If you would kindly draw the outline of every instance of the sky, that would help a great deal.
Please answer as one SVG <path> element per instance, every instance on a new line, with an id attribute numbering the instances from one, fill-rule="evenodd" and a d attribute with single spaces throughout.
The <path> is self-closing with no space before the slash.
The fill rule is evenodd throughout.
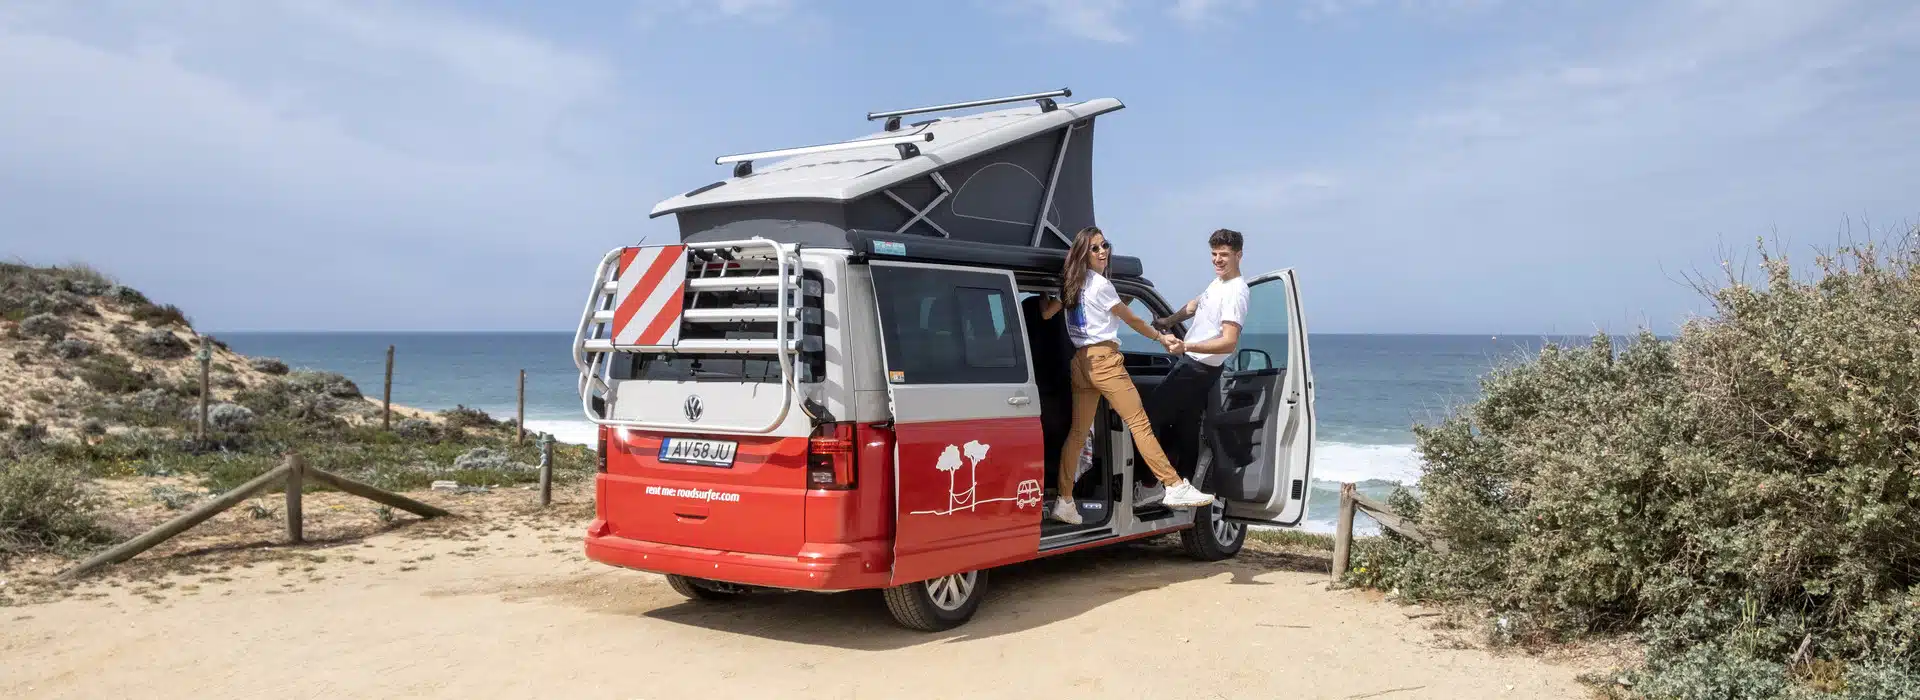
<path id="1" fill-rule="evenodd" d="M 319 0 L 0 1 L 0 258 L 44 265 L 83 261 L 188 312 L 202 330 L 568 330 L 579 319 L 594 263 L 611 247 L 676 236 L 672 217 L 647 218 L 657 201 L 728 175 L 714 156 L 856 138 L 872 131 L 865 112 L 1071 87 L 1076 98 L 1116 97 L 1128 107 L 1101 118 L 1094 146 L 1096 215 L 1120 254 L 1140 256 L 1168 298 L 1191 297 L 1210 279 L 1204 235 L 1222 226 L 1247 233 L 1246 271 L 1296 268 L 1311 331 L 1500 334 L 1666 331 L 1707 308 L 1682 276 L 1738 262 L 1761 239 L 1793 256 L 1920 223 L 1920 5 L 1894 0 L 1678 0 L 1674 2 L 1439 0 L 967 0 L 920 4 L 814 0 L 675 0 L 563 3 Z"/>

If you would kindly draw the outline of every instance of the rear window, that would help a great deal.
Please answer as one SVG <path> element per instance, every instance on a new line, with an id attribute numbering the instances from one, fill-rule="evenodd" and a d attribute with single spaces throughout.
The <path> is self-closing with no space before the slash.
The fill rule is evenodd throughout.
<path id="1" fill-rule="evenodd" d="M 880 311 L 890 382 L 904 384 L 1018 384 L 1028 381 L 1025 340 L 1010 279 L 1003 273 L 876 265 L 871 269 Z"/>
<path id="2" fill-rule="evenodd" d="M 638 353 L 622 352 L 613 364 L 611 374 L 614 379 L 654 381 L 697 381 L 779 383 L 781 376 L 777 355 L 724 353 Z M 795 381 L 799 383 L 822 382 L 825 372 L 825 352 L 818 341 L 823 335 L 822 297 L 817 294 L 808 294 L 794 301 L 797 306 L 813 311 L 796 329 L 801 339 L 813 339 L 812 349 L 803 341 L 801 351 L 796 353 Z M 681 339 L 773 339 L 770 324 L 711 323 L 682 323 Z M 687 308 L 773 307 L 778 300 L 772 291 L 709 292 L 687 294 Z M 818 285 L 823 278 L 819 270 L 803 270 L 803 279 Z"/>

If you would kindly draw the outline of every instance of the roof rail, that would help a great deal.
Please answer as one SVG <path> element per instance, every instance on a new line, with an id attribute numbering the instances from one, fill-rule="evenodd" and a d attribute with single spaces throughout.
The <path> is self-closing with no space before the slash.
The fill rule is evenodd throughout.
<path id="1" fill-rule="evenodd" d="M 900 129 L 900 117 L 904 116 L 1032 100 L 1038 100 L 1043 112 L 1050 112 L 1058 108 L 1052 97 L 1071 97 L 1070 87 L 1052 91 L 947 104 L 926 107 L 868 113 L 867 121 L 886 118 L 885 130 L 890 132 Z"/>
<path id="2" fill-rule="evenodd" d="M 843 151 L 877 146 L 892 145 L 898 149 L 902 161 L 920 154 L 915 142 L 930 142 L 934 140 L 934 134 L 928 130 L 913 133 L 844 142 L 723 156 L 717 157 L 714 161 L 716 165 L 735 163 L 733 177 L 745 177 L 752 174 L 752 160 L 783 157 L 810 154 Z"/>

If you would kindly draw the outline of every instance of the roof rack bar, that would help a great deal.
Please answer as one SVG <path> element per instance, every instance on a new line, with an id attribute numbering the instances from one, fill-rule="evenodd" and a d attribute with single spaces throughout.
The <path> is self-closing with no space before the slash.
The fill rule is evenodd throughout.
<path id="1" fill-rule="evenodd" d="M 1051 98 L 1072 96 L 1070 88 L 1062 88 L 1057 90 L 1005 97 L 970 101 L 916 108 L 868 113 L 867 120 L 888 119 L 885 131 L 893 131 L 899 129 L 899 118 L 905 116 L 1033 100 L 1040 101 L 1043 111 L 1051 111 L 1056 107 Z"/>
<path id="2" fill-rule="evenodd" d="M 739 178 L 751 173 L 751 164 L 754 160 L 850 150 L 888 145 L 897 146 L 903 159 L 918 155 L 919 151 L 913 144 L 917 142 L 932 142 L 935 136 L 929 131 L 920 131 L 914 133 L 827 144 L 721 156 L 714 160 L 716 165 L 736 163 L 735 174 Z"/>

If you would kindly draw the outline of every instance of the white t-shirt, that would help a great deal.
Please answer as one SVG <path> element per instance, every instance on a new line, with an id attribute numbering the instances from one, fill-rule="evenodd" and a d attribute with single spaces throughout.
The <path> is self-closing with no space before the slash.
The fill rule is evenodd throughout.
<path id="1" fill-rule="evenodd" d="M 1184 340 L 1189 345 L 1220 337 L 1224 323 L 1231 322 L 1241 325 L 1244 331 L 1244 321 L 1249 299 L 1249 288 L 1242 276 L 1223 282 L 1216 277 L 1202 294 Z M 1187 356 L 1196 361 L 1212 366 L 1221 366 L 1231 353 L 1203 354 L 1188 351 Z"/>
<path id="2" fill-rule="evenodd" d="M 1079 306 L 1065 309 L 1067 330 L 1076 347 L 1084 347 L 1101 342 L 1117 340 L 1119 323 L 1112 312 L 1112 308 L 1121 302 L 1116 289 L 1104 276 L 1089 270 L 1079 296 Z"/>

